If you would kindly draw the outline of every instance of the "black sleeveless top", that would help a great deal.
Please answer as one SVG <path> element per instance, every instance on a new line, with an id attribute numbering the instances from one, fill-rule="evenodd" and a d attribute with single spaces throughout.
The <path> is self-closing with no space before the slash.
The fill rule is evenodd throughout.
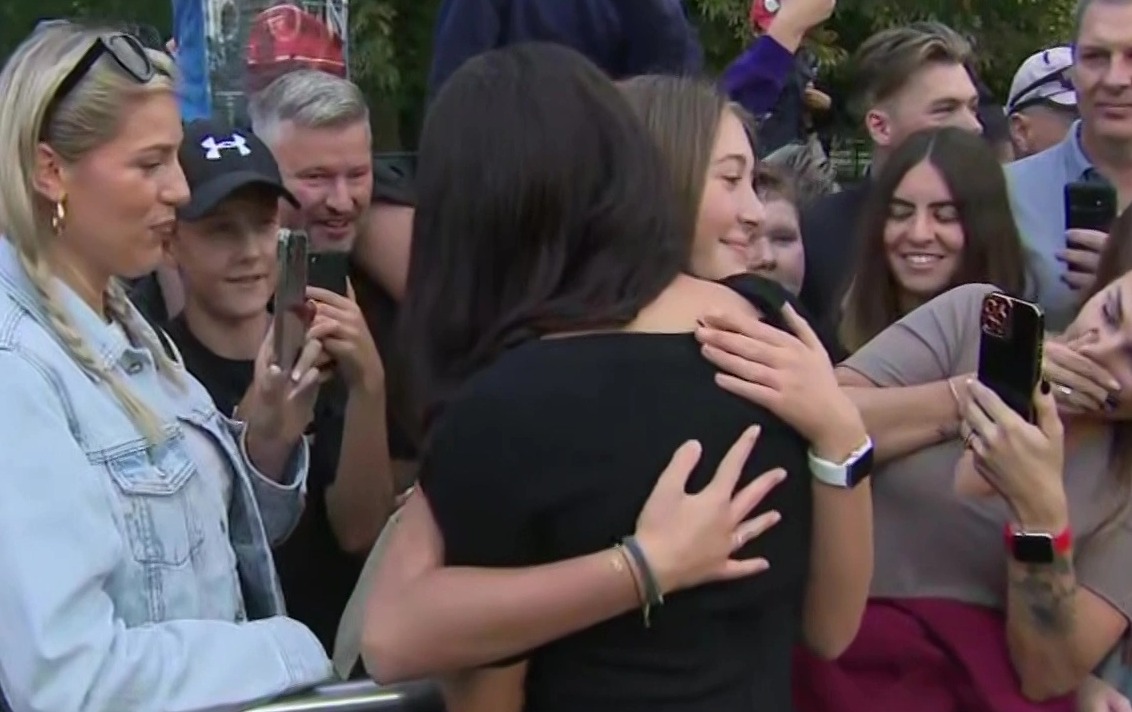
<path id="1" fill-rule="evenodd" d="M 801 609 L 810 556 L 811 484 L 804 438 L 773 414 L 715 386 L 715 368 L 703 359 L 693 335 L 615 332 L 533 341 L 510 350 L 464 385 L 439 417 L 421 462 L 420 483 L 444 535 L 448 565 L 516 567 L 558 561 L 608 548 L 634 529 L 636 517 L 676 447 L 692 437 L 702 443 L 703 455 L 688 485 L 692 492 L 705 486 L 725 452 L 745 428 L 760 423 L 763 433 L 742 474 L 741 485 L 772 468 L 785 467 L 789 475 L 752 514 L 776 508 L 784 517 L 778 525 L 740 550 L 740 557 L 766 556 L 772 564 L 768 572 L 741 581 L 713 584 L 670 595 L 646 629 L 640 612 L 631 612 L 527 653 L 526 712 L 785 712 L 790 710 L 790 659 L 801 630 Z M 761 309 L 766 321 L 784 329 L 779 310 L 788 297 L 778 285 L 753 276 L 725 282 Z"/>

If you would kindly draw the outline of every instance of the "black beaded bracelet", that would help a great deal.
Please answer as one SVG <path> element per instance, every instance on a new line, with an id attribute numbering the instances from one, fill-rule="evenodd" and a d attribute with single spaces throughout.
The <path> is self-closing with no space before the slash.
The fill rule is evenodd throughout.
<path id="1" fill-rule="evenodd" d="M 634 536 L 627 536 L 622 540 L 622 544 L 630 555 L 640 573 L 644 589 L 644 595 L 647 607 L 659 606 L 664 603 L 663 595 L 653 571 L 639 543 Z"/>

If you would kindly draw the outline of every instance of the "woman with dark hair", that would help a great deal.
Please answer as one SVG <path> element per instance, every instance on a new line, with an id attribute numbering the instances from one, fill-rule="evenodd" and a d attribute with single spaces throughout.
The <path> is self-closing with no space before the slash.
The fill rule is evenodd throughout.
<path id="1" fill-rule="evenodd" d="M 925 303 L 886 329 L 838 367 L 838 376 L 876 438 L 878 475 L 873 484 L 876 570 L 859 636 L 839 660 L 827 663 L 801 655 L 795 678 L 798 708 L 810 712 L 918 709 L 976 709 L 1045 712 L 1094 709 L 1110 691 L 1088 676 L 1126 638 L 1132 609 L 1132 359 L 1132 211 L 1125 211 L 1113 225 L 1097 278 L 1064 334 L 1044 344 L 1043 383 L 1034 391 L 1035 423 L 1027 422 L 977 379 L 983 299 L 997 289 L 989 284 L 963 284 Z M 759 326 L 742 317 L 709 320 L 699 333 L 706 344 L 723 345 L 729 359 L 710 357 L 740 378 L 728 385 L 740 397 L 760 376 L 758 368 L 737 366 L 756 345 L 742 337 Z"/>
<path id="2" fill-rule="evenodd" d="M 429 669 L 441 672 L 506 659 L 499 668 L 466 673 L 448 687 L 450 710 L 554 710 L 748 710 L 756 693 L 767 710 L 790 710 L 789 657 L 795 643 L 804 641 L 826 656 L 836 655 L 852 638 L 869 570 L 868 486 L 852 487 L 867 473 L 870 444 L 854 410 L 833 382 L 828 359 L 819 341 L 771 283 L 748 276 L 730 287 L 681 274 L 692 251 L 686 223 L 655 145 L 616 88 L 592 64 L 563 48 L 531 44 L 488 53 L 463 65 L 436 98 L 424 128 L 419 163 L 417 212 L 404 317 L 406 346 L 415 356 L 415 398 L 426 405 L 426 439 L 418 491 L 407 504 L 399 528 L 443 550 L 445 568 L 429 570 L 392 546 L 375 580 L 365 639 L 368 669 L 383 681 Z M 655 474 L 679 442 L 695 436 L 708 463 L 719 462 L 732 439 L 754 425 L 761 429 L 759 445 L 742 469 L 740 497 L 754 501 L 773 487 L 732 541 L 740 561 L 762 560 L 747 571 L 768 569 L 755 578 L 692 588 L 712 576 L 674 575 L 658 542 L 627 534 L 650 522 L 640 505 L 668 487 Z M 720 389 L 692 336 L 700 315 L 723 308 L 765 319 L 769 408 L 733 398 Z M 818 544 L 811 576 L 811 512 L 841 528 L 812 538 L 851 543 L 831 562 Z M 480 653 L 455 654 L 451 637 L 466 638 L 478 625 Z M 750 185 L 755 162 L 748 143 L 739 155 L 740 184 Z M 715 497 L 703 471 L 698 471 L 688 488 Z M 513 629 L 518 624 L 539 628 L 518 645 Z M 475 571 L 467 567 L 513 567 L 510 572 Z M 526 595 L 514 591 L 522 576 Z"/>
<path id="3" fill-rule="evenodd" d="M 854 278 L 841 305 L 840 338 L 849 352 L 857 349 L 913 309 L 955 286 L 970 283 L 991 283 L 1017 296 L 1026 289 L 1025 251 L 1011 211 L 1004 175 L 998 160 L 979 136 L 957 128 L 933 128 L 912 135 L 885 161 L 859 221 L 860 246 Z"/>

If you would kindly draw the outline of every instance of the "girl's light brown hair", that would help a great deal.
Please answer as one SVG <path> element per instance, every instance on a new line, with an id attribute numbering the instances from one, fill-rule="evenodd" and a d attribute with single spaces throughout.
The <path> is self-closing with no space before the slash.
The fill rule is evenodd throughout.
<path id="1" fill-rule="evenodd" d="M 693 239 L 706 183 L 707 174 L 724 112 L 731 111 L 743 124 L 754 147 L 753 121 L 747 112 L 732 102 L 713 85 L 699 79 L 663 75 L 643 75 L 619 83 L 622 92 L 660 149 L 681 207 L 682 226 L 689 240 Z"/>

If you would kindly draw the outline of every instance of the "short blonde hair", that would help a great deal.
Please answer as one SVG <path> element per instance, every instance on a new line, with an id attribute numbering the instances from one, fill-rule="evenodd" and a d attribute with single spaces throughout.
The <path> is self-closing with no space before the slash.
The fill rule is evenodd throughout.
<path id="1" fill-rule="evenodd" d="M 53 108 L 48 127 L 43 125 L 49 107 L 61 84 L 103 31 L 64 22 L 37 29 L 15 50 L 0 73 L 0 96 L 5 97 L 5 108 L 0 113 L 0 142 L 10 159 L 0 162 L 0 231 L 16 249 L 23 268 L 35 288 L 51 326 L 76 362 L 86 371 L 106 382 L 132 421 L 153 443 L 164 439 L 162 424 L 155 413 L 112 370 L 104 369 L 72 323 L 59 300 L 45 249 L 56 236 L 50 220 L 54 207 L 34 187 L 38 146 L 45 140 L 64 161 L 73 162 L 116 137 L 126 108 L 139 97 L 174 91 L 174 69 L 168 57 L 157 52 L 146 51 L 157 72 L 148 82 L 140 83 L 113 67 L 113 60 L 105 55 L 97 60 L 80 83 Z M 105 295 L 106 309 L 134 341 L 147 347 L 161 371 L 181 384 L 178 368 L 166 354 L 154 331 L 137 317 L 121 284 L 112 279 Z"/>
<path id="2" fill-rule="evenodd" d="M 898 93 L 918 71 L 926 67 L 939 64 L 952 65 L 966 65 L 972 59 L 972 48 L 968 40 L 953 29 L 942 23 L 931 21 L 921 21 L 880 31 L 867 38 L 858 49 L 853 58 L 853 65 L 858 92 L 854 108 L 861 116 L 878 104 Z"/>

